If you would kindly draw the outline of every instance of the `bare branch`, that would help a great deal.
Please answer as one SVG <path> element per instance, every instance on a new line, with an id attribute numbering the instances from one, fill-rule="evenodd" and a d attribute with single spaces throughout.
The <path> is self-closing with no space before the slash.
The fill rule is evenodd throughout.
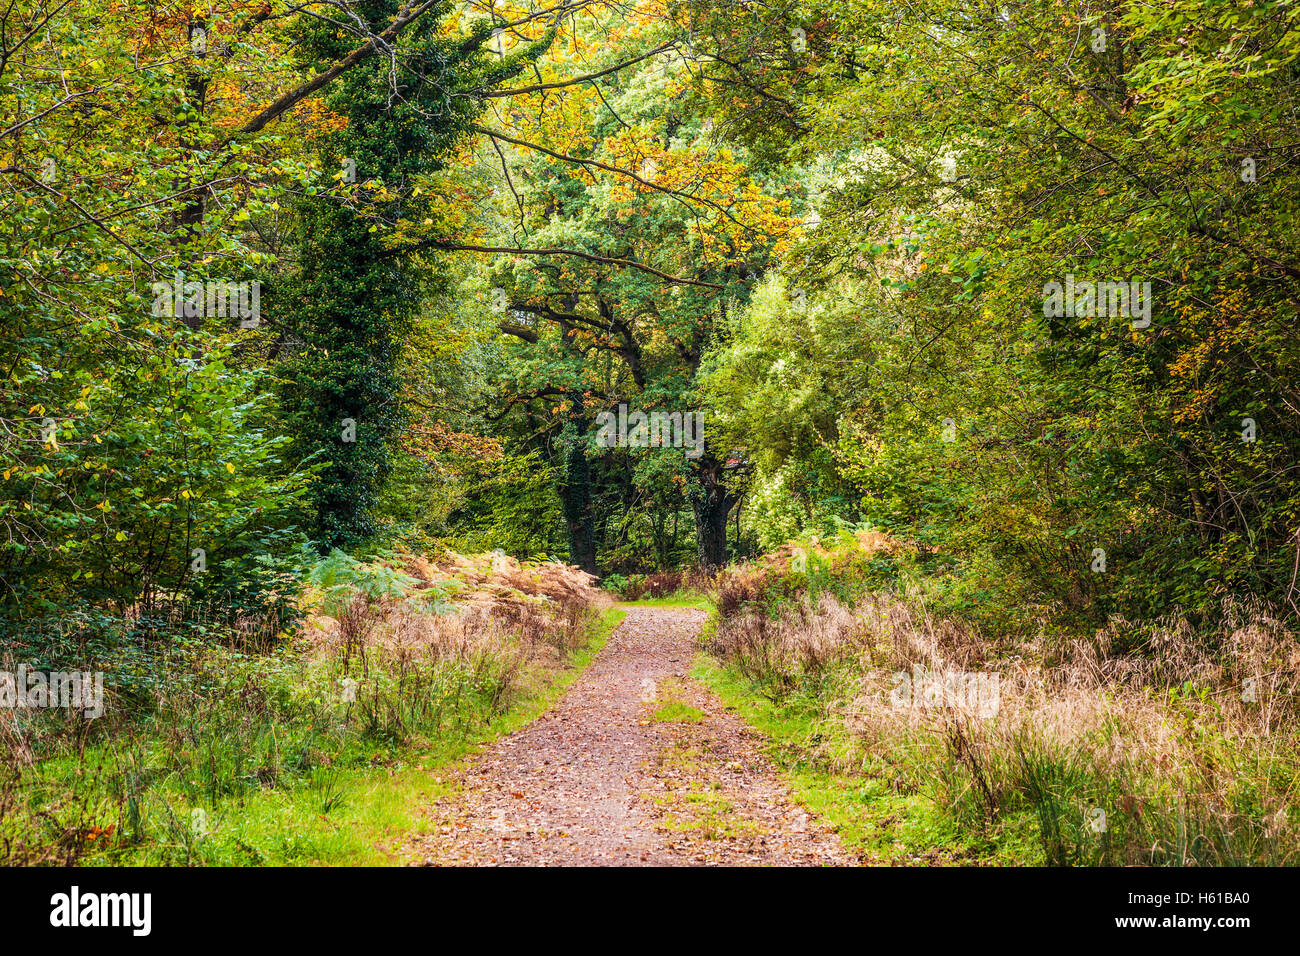
<path id="1" fill-rule="evenodd" d="M 676 40 L 670 40 L 647 52 L 597 72 L 564 80 L 505 90 L 496 90 L 466 95 L 478 95 L 484 98 L 512 96 L 563 88 L 594 80 L 619 71 L 626 67 L 646 59 L 675 46 Z"/>
<path id="2" fill-rule="evenodd" d="M 724 290 L 725 286 L 704 281 L 674 276 L 634 260 L 605 256 L 573 250 L 558 248 L 536 248 L 497 247 L 427 240 L 420 243 L 420 247 L 436 248 L 446 251 L 468 251 L 501 254 L 547 256 L 562 255 L 575 257 L 597 263 L 637 269 L 672 283 Z"/>

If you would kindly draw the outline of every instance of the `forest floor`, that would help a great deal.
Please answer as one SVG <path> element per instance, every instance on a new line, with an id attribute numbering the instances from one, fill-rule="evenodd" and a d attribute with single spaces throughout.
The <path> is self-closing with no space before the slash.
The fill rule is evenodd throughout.
<path id="1" fill-rule="evenodd" d="M 547 713 L 446 774 L 455 788 L 428 807 L 431 826 L 402 853 L 416 865 L 844 865 L 858 862 L 823 823 L 795 800 L 782 776 L 763 752 L 764 739 L 729 708 L 689 678 L 706 612 L 697 608 L 629 606 L 627 616 L 585 672 Z"/>

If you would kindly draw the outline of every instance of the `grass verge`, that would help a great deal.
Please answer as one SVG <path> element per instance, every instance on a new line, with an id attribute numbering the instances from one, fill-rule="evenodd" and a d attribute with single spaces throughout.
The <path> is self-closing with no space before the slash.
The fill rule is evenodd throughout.
<path id="1" fill-rule="evenodd" d="M 112 826 L 96 827 L 82 836 L 93 844 L 76 858 L 81 865 L 382 865 L 402 862 L 400 849 L 429 823 L 421 808 L 454 788 L 434 773 L 538 717 L 568 688 L 600 650 L 627 612 L 613 607 L 593 621 L 585 638 L 561 668 L 531 668 L 522 681 L 522 690 L 505 710 L 481 723 L 466 722 L 464 733 L 443 736 L 428 732 L 373 748 L 367 764 L 353 759 L 316 765 L 290 783 L 284 780 L 225 796 L 196 802 L 192 798 L 194 781 L 166 778 L 149 780 L 150 813 L 147 826 L 138 826 L 129 836 Z M 69 799 L 66 777 L 87 773 L 85 768 L 121 765 L 122 755 L 106 743 L 102 755 L 89 748 L 80 756 L 49 760 L 40 768 L 52 812 L 58 812 L 53 802 Z M 141 774 L 156 773 L 154 761 L 141 760 Z M 135 745 L 145 754 L 154 747 L 146 740 Z M 105 788 L 82 786 L 82 794 Z M 95 839 L 106 845 L 96 853 Z"/>
<path id="2" fill-rule="evenodd" d="M 797 801 L 830 823 L 845 847 L 870 864 L 901 865 L 1022 865 L 1042 862 L 1033 838 L 1032 821 L 1027 819 L 988 834 L 964 833 L 923 793 L 899 791 L 888 779 L 831 772 L 817 758 L 813 749 L 827 729 L 815 704 L 793 695 L 774 701 L 736 671 L 701 653 L 690 675 L 768 739 L 766 750 L 785 776 Z"/>

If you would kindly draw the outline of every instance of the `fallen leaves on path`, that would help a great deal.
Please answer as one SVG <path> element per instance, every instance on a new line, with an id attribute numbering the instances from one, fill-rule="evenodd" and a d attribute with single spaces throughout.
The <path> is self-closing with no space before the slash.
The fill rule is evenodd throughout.
<path id="1" fill-rule="evenodd" d="M 535 722 L 500 741 L 462 769 L 462 791 L 428 808 L 435 825 L 406 851 L 415 862 L 430 865 L 842 865 L 856 862 L 825 827 L 793 799 L 750 728 L 687 677 L 704 613 L 692 608 L 632 607 L 605 647 L 559 703 Z"/>

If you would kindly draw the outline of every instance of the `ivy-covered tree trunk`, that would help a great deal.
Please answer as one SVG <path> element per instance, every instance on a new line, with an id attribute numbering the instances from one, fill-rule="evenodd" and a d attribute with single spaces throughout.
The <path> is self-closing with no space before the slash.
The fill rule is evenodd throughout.
<path id="1" fill-rule="evenodd" d="M 394 223 L 426 220 L 438 199 L 419 188 L 421 177 L 440 169 L 458 139 L 469 132 L 483 106 L 465 91 L 487 87 L 516 73 L 545 49 L 555 32 L 499 64 L 484 56 L 490 23 L 478 22 L 467 37 L 443 34 L 440 24 L 454 12 L 448 1 L 403 33 L 396 61 L 376 56 L 353 69 L 336 82 L 326 105 L 347 124 L 321 138 L 320 156 L 323 167 L 339 184 L 314 193 L 300 205 L 302 236 L 298 275 L 286 298 L 287 325 L 303 344 L 286 365 L 284 397 L 300 455 L 328 462 L 311 490 L 316 540 L 321 550 L 358 545 L 375 535 L 377 503 L 391 467 L 390 447 L 403 423 L 398 348 L 420 305 L 422 284 L 434 268 L 409 249 L 394 249 L 387 241 Z M 314 23 L 303 36 L 302 51 L 326 64 L 345 56 L 353 38 L 330 22 Z M 390 22 L 408 8 L 394 0 L 365 0 L 349 9 L 375 25 Z"/>
<path id="2" fill-rule="evenodd" d="M 391 466 L 388 445 L 403 424 L 398 396 L 401 383 L 395 364 L 394 338 L 404 328 L 404 318 L 418 303 L 414 278 L 394 268 L 364 224 L 347 211 L 323 205 L 307 212 L 301 259 L 302 276 L 294 291 L 295 328 L 304 345 L 287 365 L 286 400 L 300 450 L 328 462 L 309 492 L 314 509 L 313 535 L 322 550 L 353 547 L 374 534 L 374 509 Z"/>

